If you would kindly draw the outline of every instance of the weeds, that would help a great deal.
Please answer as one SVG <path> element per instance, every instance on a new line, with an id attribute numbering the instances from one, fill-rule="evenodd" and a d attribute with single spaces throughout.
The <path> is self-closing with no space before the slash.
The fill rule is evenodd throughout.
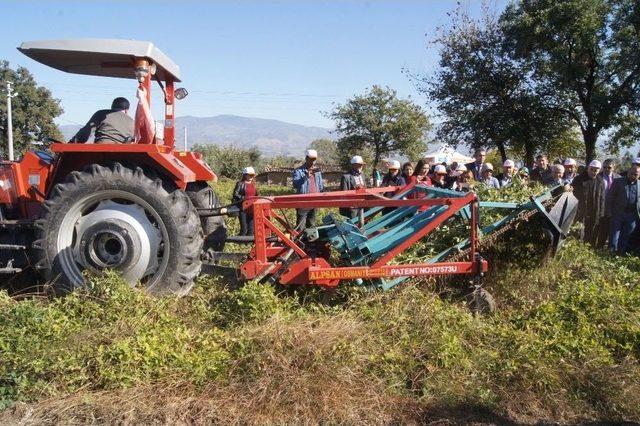
<path id="1" fill-rule="evenodd" d="M 202 277 L 192 294 L 182 299 L 154 299 L 128 287 L 114 274 L 91 280 L 87 289 L 62 299 L 17 301 L 2 292 L 0 298 L 0 396 L 5 411 L 0 414 L 0 423 L 84 422 L 159 423 L 420 423 L 446 416 L 457 420 L 518 421 L 640 421 L 640 260 L 594 252 L 580 243 L 570 242 L 557 258 L 540 268 L 532 258 L 523 264 L 504 262 L 489 275 L 487 284 L 500 301 L 500 311 L 488 317 L 473 316 L 463 304 L 438 297 L 426 285 L 402 286 L 388 293 L 369 293 L 353 288 L 340 290 L 339 303 L 330 306 L 320 303 L 315 291 L 302 290 L 282 292 L 271 286 L 251 283 L 233 292 L 214 277 Z M 493 254 L 499 259 L 503 246 Z"/>

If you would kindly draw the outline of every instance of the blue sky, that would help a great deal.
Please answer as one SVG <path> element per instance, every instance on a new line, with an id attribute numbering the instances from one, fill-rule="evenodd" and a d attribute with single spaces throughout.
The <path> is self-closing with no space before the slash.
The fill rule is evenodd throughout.
<path id="1" fill-rule="evenodd" d="M 74 75 L 47 68 L 22 55 L 16 48 L 22 41 L 44 39 L 79 38 L 120 38 L 152 41 L 181 67 L 183 84 L 191 94 L 176 107 L 178 115 L 209 116 L 227 114 L 276 119 L 307 125 L 331 127 L 331 122 L 320 113 L 375 84 L 387 85 L 425 105 L 425 101 L 402 70 L 420 73 L 432 70 L 437 61 L 437 50 L 427 44 L 437 27 L 448 22 L 447 13 L 457 5 L 454 0 L 412 1 L 240 1 L 236 2 L 94 1 L 72 2 L 11 1 L 1 0 L 0 5 L 3 24 L 0 28 L 0 58 L 8 60 L 12 66 L 23 65 L 31 70 L 40 84 L 46 85 L 61 102 L 66 113 L 58 120 L 60 124 L 81 124 L 94 110 L 107 106 L 115 96 L 124 96 L 134 101 L 135 88 L 132 80 L 114 79 Z M 481 1 L 471 0 L 468 6 L 477 13 Z M 501 8 L 505 1 L 497 0 Z"/>

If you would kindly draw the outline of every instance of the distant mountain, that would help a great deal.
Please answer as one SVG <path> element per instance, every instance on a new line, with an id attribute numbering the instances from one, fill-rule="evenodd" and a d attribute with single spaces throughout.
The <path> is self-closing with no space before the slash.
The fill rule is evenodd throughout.
<path id="1" fill-rule="evenodd" d="M 188 128 L 188 142 L 190 146 L 197 144 L 234 145 L 247 148 L 258 146 L 265 156 L 272 156 L 280 154 L 296 156 L 301 156 L 311 141 L 320 138 L 333 138 L 329 129 L 299 125 L 276 120 L 265 119 L 227 115 L 221 115 L 212 117 L 200 117 L 186 116 L 176 118 L 176 145 L 182 147 L 184 135 L 184 126 Z M 67 140 L 75 134 L 80 127 L 75 125 L 63 125 L 59 128 Z"/>

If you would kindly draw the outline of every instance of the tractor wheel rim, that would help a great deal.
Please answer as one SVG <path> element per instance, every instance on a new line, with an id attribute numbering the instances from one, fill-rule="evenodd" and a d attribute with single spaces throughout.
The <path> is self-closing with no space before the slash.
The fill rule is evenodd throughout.
<path id="1" fill-rule="evenodd" d="M 62 222 L 57 235 L 57 251 L 60 265 L 68 278 L 75 283 L 79 284 L 83 283 L 82 270 L 86 269 L 96 272 L 100 272 L 106 269 L 117 269 L 132 286 L 141 281 L 152 284 L 165 272 L 168 262 L 169 252 L 171 248 L 166 227 L 157 211 L 142 198 L 129 192 L 117 190 L 104 190 L 91 194 L 76 201 L 69 209 Z"/>

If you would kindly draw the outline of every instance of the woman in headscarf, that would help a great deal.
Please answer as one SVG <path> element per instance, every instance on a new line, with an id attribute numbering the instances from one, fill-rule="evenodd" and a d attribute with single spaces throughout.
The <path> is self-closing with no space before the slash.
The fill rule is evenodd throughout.
<path id="1" fill-rule="evenodd" d="M 258 192 L 256 187 L 255 178 L 256 173 L 253 167 L 245 167 L 243 170 L 242 178 L 237 182 L 234 188 L 232 202 L 237 203 L 240 209 L 239 215 L 240 229 L 239 236 L 248 236 L 253 234 L 254 229 L 253 216 L 253 212 L 252 208 L 245 210 L 242 209 L 242 202 L 249 197 L 257 196 Z"/>

